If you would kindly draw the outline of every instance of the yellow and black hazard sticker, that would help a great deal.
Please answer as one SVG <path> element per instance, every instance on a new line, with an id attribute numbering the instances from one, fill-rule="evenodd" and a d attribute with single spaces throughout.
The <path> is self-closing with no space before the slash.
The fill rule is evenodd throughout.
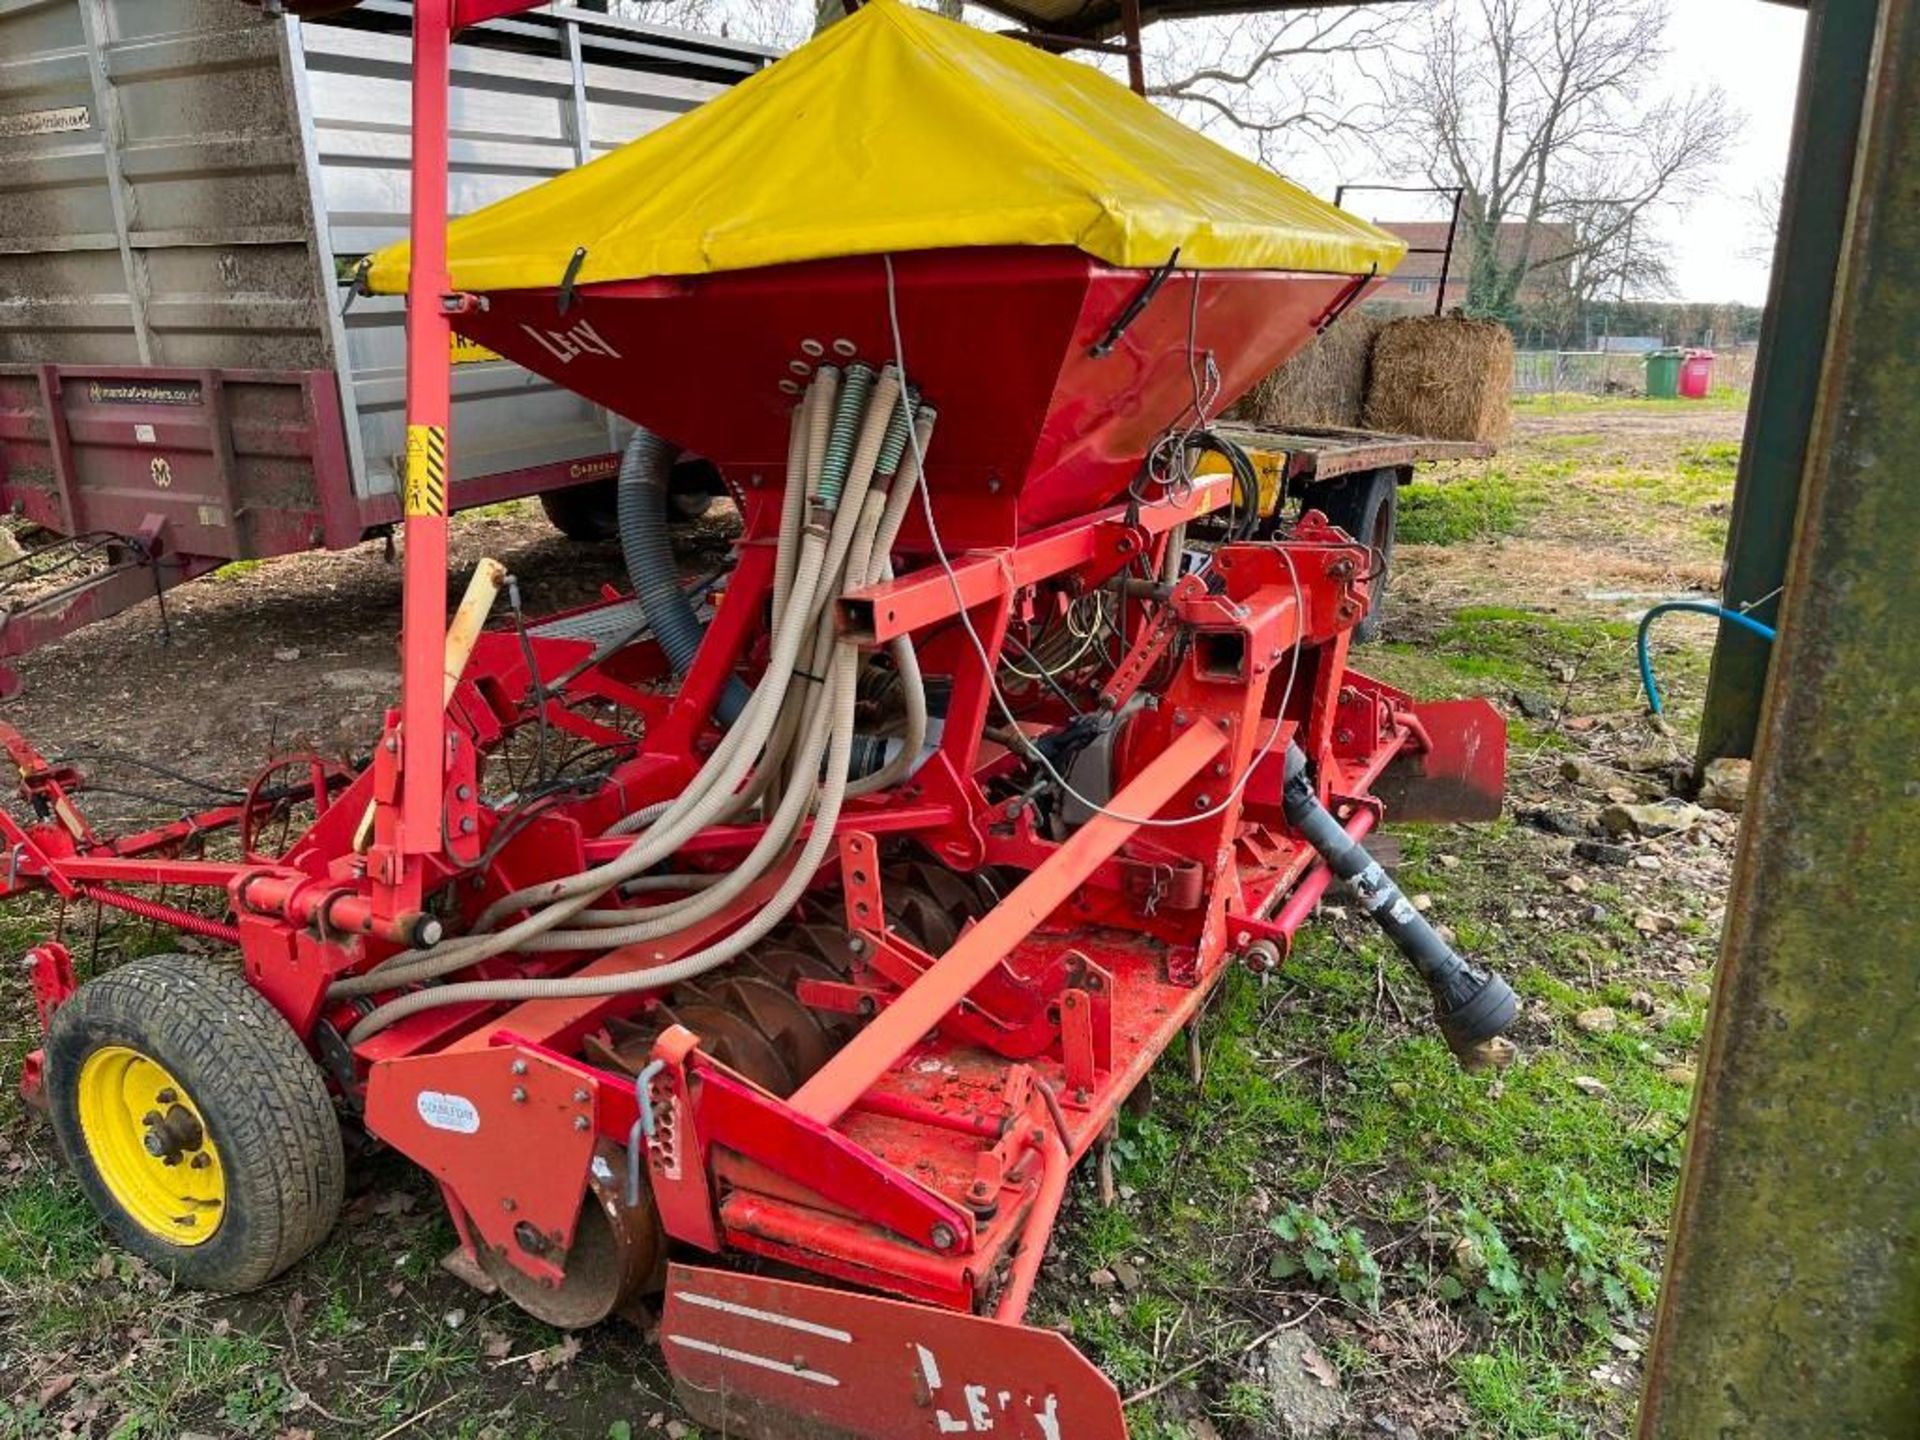
<path id="1" fill-rule="evenodd" d="M 446 516 L 448 508 L 447 467 L 447 433 L 445 427 L 413 425 L 408 427 L 404 499 L 406 516 Z"/>

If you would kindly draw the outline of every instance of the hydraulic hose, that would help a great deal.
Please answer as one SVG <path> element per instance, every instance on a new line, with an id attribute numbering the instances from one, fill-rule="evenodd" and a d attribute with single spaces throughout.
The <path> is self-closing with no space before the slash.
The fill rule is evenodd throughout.
<path id="1" fill-rule="evenodd" d="M 1361 844 L 1352 838 L 1319 800 L 1308 772 L 1308 760 L 1297 744 L 1290 743 L 1286 754 L 1283 808 L 1287 822 L 1306 839 L 1425 980 L 1434 997 L 1437 1022 L 1451 1050 L 1463 1060 L 1503 1033 L 1517 1015 L 1518 999 L 1504 980 L 1465 961 L 1444 941 Z"/>
<path id="2" fill-rule="evenodd" d="M 682 589 L 668 531 L 670 473 L 679 453 L 675 447 L 643 428 L 637 428 L 624 451 L 617 484 L 617 525 L 625 566 L 642 610 L 676 677 L 686 674 L 706 631 Z M 751 691 L 737 676 L 730 679 L 715 708 L 722 725 L 731 725 L 745 706 Z"/>

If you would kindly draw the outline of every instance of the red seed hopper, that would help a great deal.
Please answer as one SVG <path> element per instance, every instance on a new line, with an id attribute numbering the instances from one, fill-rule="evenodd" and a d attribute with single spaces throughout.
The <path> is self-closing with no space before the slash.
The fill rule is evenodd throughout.
<path id="1" fill-rule="evenodd" d="M 1351 300 L 1366 277 L 1295 272 L 1122 269 L 1072 249 L 998 246 L 913 252 L 892 258 L 900 326 L 913 382 L 941 412 L 942 444 L 928 459 L 927 480 L 935 496 L 968 497 L 950 538 L 962 544 L 1006 543 L 1021 533 L 1084 513 L 1124 493 L 1154 441 L 1195 402 L 1196 370 L 1211 361 L 1219 375 L 1208 380 L 1217 410 L 1300 349 Z M 455 322 L 462 333 L 705 456 L 739 481 L 782 472 L 795 394 L 817 366 L 893 357 L 887 274 L 880 256 L 860 256 L 696 276 L 494 292 Z"/>
<path id="2" fill-rule="evenodd" d="M 35 818 L 2 816 L 13 887 L 82 895 L 231 944 L 241 964 L 150 957 L 78 986 L 57 943 L 35 951 L 34 980 L 49 1038 L 28 1074 L 88 1192 L 126 1244 L 189 1282 L 245 1289 L 300 1259 L 337 1212 L 343 1122 L 412 1157 L 436 1178 L 457 1226 L 462 1270 L 556 1325 L 579 1326 L 661 1299 L 660 1342 L 688 1409 L 727 1435 L 1124 1437 L 1114 1386 L 1059 1334 L 1023 1323 L 1075 1163 L 1106 1157 L 1122 1108 L 1235 964 L 1271 970 L 1330 885 L 1344 884 L 1427 980 L 1445 1040 L 1469 1064 L 1500 1059 L 1513 993 L 1450 949 L 1361 845 L 1383 816 L 1484 819 L 1500 808 L 1505 731 L 1483 703 L 1424 705 L 1347 667 L 1374 557 L 1315 513 L 1290 514 L 1278 464 L 1214 432 L 1209 417 L 1304 343 L 1399 254 L 1397 243 L 1201 139 L 1090 70 L 885 0 L 873 0 L 818 41 L 634 146 L 452 226 L 423 201 L 411 248 L 375 257 L 370 284 L 412 289 L 405 692 L 366 771 L 279 764 L 232 806 L 136 836 L 97 835 L 77 806 L 85 778 L 3 731 Z M 501 574 L 485 568 L 444 623 L 447 326 L 640 422 L 619 479 L 621 543 L 634 592 L 581 611 L 480 633 Z M 667 540 L 668 473 L 682 447 L 721 467 L 744 519 L 717 605 L 683 588 Z M 441 189 L 448 0 L 421 0 L 419 193 Z M 293 1163 L 258 1164 L 259 1106 L 271 1104 Z M 306 833 L 268 850 L 260 816 L 309 805 Z M 151 887 L 206 887 L 221 913 L 186 909 Z M 206 859 L 199 846 L 237 830 L 239 859 Z"/>

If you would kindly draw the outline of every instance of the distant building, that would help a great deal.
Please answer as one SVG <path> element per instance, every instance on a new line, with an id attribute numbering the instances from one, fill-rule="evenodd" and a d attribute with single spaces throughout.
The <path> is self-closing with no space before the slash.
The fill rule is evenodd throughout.
<path id="1" fill-rule="evenodd" d="M 1602 336 L 1595 338 L 1593 349 L 1616 354 L 1628 354 L 1643 355 L 1663 348 L 1665 343 L 1661 336 Z"/>
<path id="2" fill-rule="evenodd" d="M 1429 313 L 1465 307 L 1470 297 L 1471 256 L 1468 229 L 1463 223 L 1456 238 L 1450 266 L 1443 271 L 1449 228 L 1447 222 L 1409 222 L 1375 221 L 1382 228 L 1406 240 L 1411 249 L 1396 271 L 1368 292 L 1367 303 Z M 1517 297 L 1524 307 L 1565 297 L 1571 264 L 1565 260 L 1531 271 Z M 1536 261 L 1564 253 L 1572 246 L 1572 227 L 1559 222 L 1534 226 L 1531 256 Z M 1521 223 L 1504 223 L 1497 232 L 1498 249 L 1503 261 L 1517 257 L 1525 229 Z"/>

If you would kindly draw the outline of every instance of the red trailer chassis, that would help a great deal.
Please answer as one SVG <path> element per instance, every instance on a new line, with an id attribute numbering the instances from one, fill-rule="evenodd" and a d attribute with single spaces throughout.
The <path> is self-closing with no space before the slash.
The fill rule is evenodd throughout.
<path id="1" fill-rule="evenodd" d="M 132 912 L 234 946 L 247 979 L 321 1062 L 343 1111 L 436 1177 L 469 1260 L 520 1303 L 559 1324 L 590 1323 L 664 1282 L 662 1346 L 685 1401 L 705 1423 L 753 1434 L 1125 1436 L 1114 1387 L 1059 1335 L 1022 1325 L 1072 1165 L 1111 1134 L 1120 1108 L 1234 963 L 1275 967 L 1334 875 L 1285 812 L 1288 751 L 1306 756 L 1314 794 L 1354 839 L 1381 821 L 1381 788 L 1412 818 L 1487 818 L 1501 805 L 1505 726 L 1478 701 L 1428 706 L 1347 668 L 1349 635 L 1366 608 L 1370 552 L 1309 512 L 1280 540 L 1226 539 L 1211 551 L 1207 577 L 1170 578 L 1169 545 L 1234 502 L 1234 478 L 1207 474 L 1149 504 L 1115 503 L 909 570 L 836 600 L 840 631 L 871 647 L 911 635 L 926 673 L 949 684 L 940 739 L 906 781 L 844 804 L 831 849 L 788 927 L 701 986 L 441 1004 L 361 1034 L 368 1003 L 335 987 L 476 922 L 500 898 L 614 858 L 632 842 L 610 826 L 686 788 L 721 734 L 714 723 L 726 686 L 764 664 L 781 497 L 736 473 L 745 524 L 724 599 L 679 681 L 650 638 L 606 649 L 594 637 L 622 600 L 480 640 L 458 675 L 445 678 L 445 442 L 449 321 L 472 302 L 448 293 L 444 226 L 446 50 L 453 27 L 526 7 L 506 0 L 417 0 L 409 418 L 420 441 L 407 517 L 402 694 L 368 768 L 351 777 L 308 759 L 272 766 L 241 801 L 136 836 L 97 835 L 78 805 L 85 779 L 0 725 L 31 820 L 0 812 L 9 858 L 4 894 L 39 889 Z M 1095 699 L 1112 724 L 1111 794 L 1077 826 L 1036 803 L 1019 743 L 996 710 L 996 676 L 1038 623 L 1102 589 L 1120 596 L 1119 657 Z M 615 977 L 668 964 L 744 923 L 785 880 L 791 857 L 715 914 L 664 939 L 591 952 L 506 952 L 475 966 L 486 980 Z M 535 723 L 602 749 L 607 764 L 590 784 L 495 799 L 502 746 Z M 680 870 L 723 876 L 761 839 L 765 825 L 739 822 L 701 830 L 673 858 Z M 76 994 L 67 952 L 50 941 L 30 957 L 43 1022 Z M 1017 725 L 1031 741 L 1072 724 L 1071 697 L 1038 688 L 1020 695 Z M 261 848 L 258 820 L 291 794 L 313 804 L 312 827 L 278 854 Z M 215 894 L 220 916 L 152 896 L 185 887 Z M 232 859 L 196 858 L 212 835 L 236 836 Z M 31 1097 L 48 1081 L 36 1055 L 23 1080 Z M 723 1255 L 748 1262 L 745 1271 L 691 1262 Z"/>
<path id="2" fill-rule="evenodd" d="M 336 372 L 0 364 L 0 506 L 66 540 L 31 557 L 31 568 L 42 577 L 71 549 L 85 546 L 68 585 L 37 584 L 25 601 L 12 602 L 6 566 L 0 575 L 0 699 L 18 690 L 18 676 L 5 662 L 234 561 L 354 546 L 402 519 L 399 494 L 356 495 Z M 451 508 L 458 510 L 611 478 L 618 470 L 618 456 L 606 454 L 474 477 L 454 485 Z"/>

